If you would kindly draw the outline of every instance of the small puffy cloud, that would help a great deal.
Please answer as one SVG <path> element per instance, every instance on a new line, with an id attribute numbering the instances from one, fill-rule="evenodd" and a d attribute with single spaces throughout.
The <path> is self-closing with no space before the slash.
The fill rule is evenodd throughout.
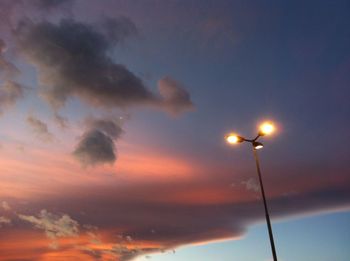
<path id="1" fill-rule="evenodd" d="M 116 148 L 114 142 L 120 137 L 123 132 L 122 128 L 113 120 L 101 119 L 87 119 L 88 130 L 84 133 L 79 142 L 73 154 L 83 165 L 92 165 L 108 163 L 114 163 L 116 159 Z"/>
<path id="2" fill-rule="evenodd" d="M 1 205 L 2 209 L 6 211 L 12 210 L 11 209 L 11 208 L 9 204 L 7 203 L 9 202 L 3 201 L 2 200 Z"/>
<path id="3" fill-rule="evenodd" d="M 95 129 L 85 132 L 73 153 L 74 156 L 84 165 L 94 165 L 104 163 L 112 163 L 116 160 L 115 147 L 113 139 L 100 130 Z"/>
<path id="4" fill-rule="evenodd" d="M 182 85 L 177 81 L 168 76 L 166 76 L 158 81 L 158 87 L 160 94 L 162 98 L 163 106 L 173 114 L 179 114 L 183 112 L 193 110 L 194 106 L 191 100 L 190 95 Z"/>
<path id="5" fill-rule="evenodd" d="M 27 118 L 27 122 L 30 126 L 34 132 L 37 136 L 39 138 L 43 141 L 45 142 L 49 142 L 53 140 L 53 135 L 49 130 L 46 123 L 45 123 L 39 119 L 32 115 L 29 115 Z"/>
<path id="6" fill-rule="evenodd" d="M 248 180 L 244 181 L 241 182 L 241 184 L 245 186 L 247 190 L 250 190 L 255 192 L 259 192 L 260 190 L 259 184 L 257 182 L 254 178 L 249 178 Z"/>
<path id="7" fill-rule="evenodd" d="M 60 237 L 74 237 L 78 236 L 79 232 L 79 223 L 73 219 L 68 215 L 64 214 L 61 216 L 53 214 L 44 209 L 36 216 L 27 215 L 19 214 L 18 216 L 20 219 L 30 223 L 36 228 L 44 231 L 47 237 L 54 240 Z"/>
<path id="8" fill-rule="evenodd" d="M 7 109 L 13 106 L 17 101 L 19 99 L 23 97 L 23 87 L 19 84 L 16 82 L 10 80 L 6 80 L 3 84 L 0 89 L 0 114 L 1 114 Z"/>

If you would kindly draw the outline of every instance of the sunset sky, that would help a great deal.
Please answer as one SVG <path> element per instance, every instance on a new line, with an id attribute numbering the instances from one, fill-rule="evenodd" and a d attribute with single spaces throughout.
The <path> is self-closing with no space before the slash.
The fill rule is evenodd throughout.
<path id="1" fill-rule="evenodd" d="M 268 120 L 276 123 L 276 133 L 261 140 L 265 146 L 259 153 L 279 261 L 350 261 L 350 102 L 350 1 L 328 1 L 144 0 L 0 0 L 0 260 L 13 261 L 45 260 L 190 261 L 272 261 L 263 207 L 251 148 L 246 144 L 231 146 L 225 143 L 225 135 L 233 131 L 248 138 L 255 136 L 260 122 Z"/>

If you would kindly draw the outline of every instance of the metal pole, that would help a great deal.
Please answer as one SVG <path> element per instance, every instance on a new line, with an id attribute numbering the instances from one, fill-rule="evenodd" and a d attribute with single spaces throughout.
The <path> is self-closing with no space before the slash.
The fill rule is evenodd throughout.
<path id="1" fill-rule="evenodd" d="M 253 152 L 256 164 L 257 172 L 258 174 L 261 191 L 264 204 L 265 214 L 267 224 L 268 228 L 269 235 L 272 253 L 273 255 L 273 260 L 276 261 L 277 261 L 277 257 L 275 248 L 274 241 L 270 219 L 267 206 L 263 185 L 261 173 L 259 161 L 256 149 L 253 146 Z"/>

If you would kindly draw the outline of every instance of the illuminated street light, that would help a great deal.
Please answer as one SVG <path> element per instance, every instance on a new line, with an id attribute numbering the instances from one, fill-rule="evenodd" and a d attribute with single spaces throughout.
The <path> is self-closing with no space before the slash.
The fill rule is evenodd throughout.
<path id="1" fill-rule="evenodd" d="M 265 123 L 261 124 L 259 128 L 260 130 L 259 132 L 260 136 L 269 135 L 273 133 L 275 129 L 274 125 L 270 122 L 263 122 Z"/>
<path id="2" fill-rule="evenodd" d="M 233 133 L 230 134 L 226 136 L 226 141 L 230 144 L 234 144 L 243 142 L 244 140 L 243 138 Z"/>
<path id="3" fill-rule="evenodd" d="M 226 141 L 230 144 L 235 144 L 243 142 L 248 142 L 252 144 L 253 152 L 256 164 L 257 171 L 259 180 L 260 188 L 264 205 L 265 214 L 268 230 L 272 253 L 274 261 L 277 261 L 277 257 L 272 230 L 266 199 L 263 185 L 262 176 L 260 168 L 260 165 L 258 157 L 257 150 L 263 148 L 263 144 L 257 141 L 261 136 L 269 135 L 273 133 L 275 129 L 274 125 L 270 122 L 265 122 L 260 125 L 258 135 L 253 139 L 247 139 L 232 133 L 226 136 Z"/>
<path id="4" fill-rule="evenodd" d="M 263 144 L 259 142 L 256 142 L 256 141 L 252 143 L 254 148 L 257 149 L 262 149 L 263 148 Z"/>

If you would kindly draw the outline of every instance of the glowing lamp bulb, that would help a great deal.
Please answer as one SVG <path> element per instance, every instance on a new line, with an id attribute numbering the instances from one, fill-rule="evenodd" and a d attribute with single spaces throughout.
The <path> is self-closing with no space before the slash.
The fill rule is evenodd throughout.
<path id="1" fill-rule="evenodd" d="M 241 137 L 235 134 L 228 134 L 230 135 L 226 136 L 226 141 L 230 144 L 236 144 L 241 142 L 244 140 Z"/>
<path id="2" fill-rule="evenodd" d="M 260 135 L 268 135 L 273 133 L 275 129 L 274 125 L 273 124 L 269 122 L 266 122 L 261 125 L 260 126 Z"/>

